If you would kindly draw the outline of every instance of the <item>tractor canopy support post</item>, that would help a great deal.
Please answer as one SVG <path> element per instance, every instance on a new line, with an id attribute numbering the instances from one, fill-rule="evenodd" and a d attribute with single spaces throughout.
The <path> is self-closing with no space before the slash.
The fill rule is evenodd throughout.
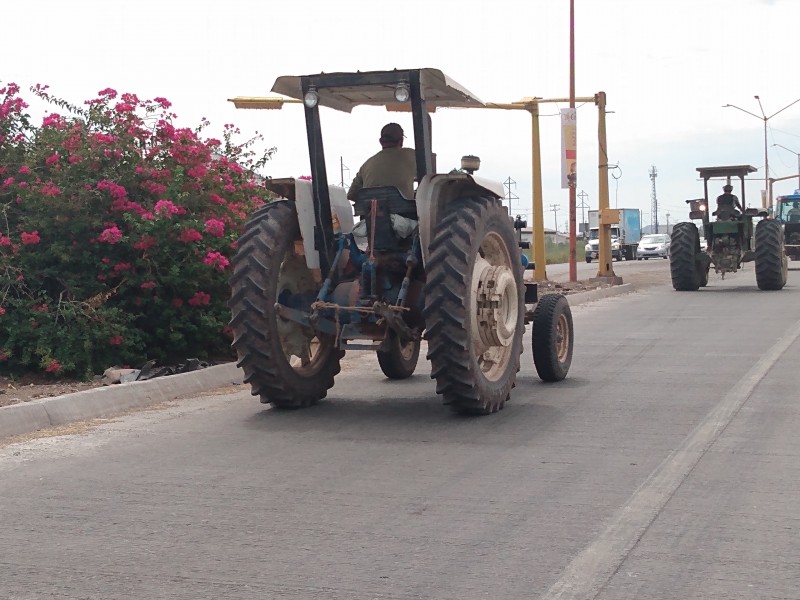
<path id="1" fill-rule="evenodd" d="M 312 108 L 304 107 L 309 151 L 314 207 L 314 216 L 315 222 L 314 235 L 315 247 L 319 254 L 321 273 L 327 273 L 332 263 L 331 255 L 333 247 L 334 237 L 330 196 L 328 185 L 320 121 L 319 109 L 318 105 Z M 302 87 L 304 95 L 308 90 L 310 84 L 304 79 L 302 83 Z"/>

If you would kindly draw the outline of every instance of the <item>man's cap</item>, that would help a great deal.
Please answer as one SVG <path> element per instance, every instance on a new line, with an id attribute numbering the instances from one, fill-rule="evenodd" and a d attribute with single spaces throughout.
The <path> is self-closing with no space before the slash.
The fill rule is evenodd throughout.
<path id="1" fill-rule="evenodd" d="M 389 123 L 381 129 L 381 135 L 379 141 L 382 143 L 395 143 L 402 140 L 405 136 L 402 127 L 396 123 Z"/>
<path id="2" fill-rule="evenodd" d="M 733 190 L 733 187 L 729 184 L 727 184 L 723 186 L 723 191 L 724 191 L 728 192 Z"/>

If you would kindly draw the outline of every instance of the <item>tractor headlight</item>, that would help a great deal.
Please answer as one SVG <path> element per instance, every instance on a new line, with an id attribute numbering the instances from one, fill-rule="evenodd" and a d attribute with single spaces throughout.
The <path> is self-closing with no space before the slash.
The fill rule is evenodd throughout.
<path id="1" fill-rule="evenodd" d="M 410 93 L 408 83 L 405 81 L 400 81 L 396 87 L 394 91 L 394 96 L 396 101 L 402 103 L 407 102 L 410 97 Z"/>
<path id="2" fill-rule="evenodd" d="M 316 107 L 319 101 L 319 95 L 315 87 L 311 87 L 305 94 L 303 100 L 305 106 L 310 109 Z"/>

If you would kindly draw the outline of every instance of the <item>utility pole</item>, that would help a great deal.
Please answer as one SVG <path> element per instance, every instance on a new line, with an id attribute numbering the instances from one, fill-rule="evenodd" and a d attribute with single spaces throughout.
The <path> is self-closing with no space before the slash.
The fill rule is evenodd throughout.
<path id="1" fill-rule="evenodd" d="M 347 166 L 344 165 L 342 156 L 340 156 L 340 173 L 341 175 L 340 186 L 344 188 L 345 187 L 345 183 L 344 172 L 347 171 L 348 173 L 348 179 L 350 170 Z"/>
<path id="2" fill-rule="evenodd" d="M 585 219 L 585 215 L 584 210 L 589 208 L 589 205 L 585 202 L 589 195 L 583 190 L 576 195 L 581 199 L 581 204 L 577 207 L 581 209 L 581 214 L 582 232 L 584 237 L 586 237 L 588 229 L 588 225 Z"/>
<path id="3" fill-rule="evenodd" d="M 516 194 L 512 192 L 512 185 L 515 189 L 517 182 L 509 176 L 507 180 L 503 183 L 506 189 L 506 193 L 504 199 L 508 201 L 509 214 L 513 213 L 512 212 L 512 200 L 518 200 L 519 198 Z"/>
<path id="4" fill-rule="evenodd" d="M 558 232 L 558 228 L 557 213 L 560 209 L 560 205 L 556 204 L 551 204 L 551 211 L 554 212 L 554 229 L 557 234 Z"/>
<path id="5" fill-rule="evenodd" d="M 574 177 L 569 186 L 569 279 L 571 283 L 577 281 L 576 248 L 576 200 L 577 170 Z M 575 101 L 575 43 L 574 0 L 570 0 L 570 41 L 569 39 L 570 53 L 569 94 L 570 101 L 568 106 L 574 115 L 576 102 Z M 577 142 L 575 145 L 575 159 L 577 168 Z"/>
<path id="6" fill-rule="evenodd" d="M 650 170 L 651 188 L 651 233 L 659 233 L 658 210 L 658 202 L 656 190 L 656 184 L 657 170 L 655 166 L 653 165 Z"/>

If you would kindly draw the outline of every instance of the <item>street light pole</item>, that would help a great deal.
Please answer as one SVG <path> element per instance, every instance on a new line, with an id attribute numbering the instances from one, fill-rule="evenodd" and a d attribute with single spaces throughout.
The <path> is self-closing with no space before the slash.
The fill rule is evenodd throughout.
<path id="1" fill-rule="evenodd" d="M 765 180 L 764 197 L 762 200 L 762 208 L 772 207 L 772 198 L 767 198 L 769 187 L 768 152 L 767 126 L 768 120 L 787 109 L 798 102 L 800 102 L 800 98 L 797 99 L 771 115 L 767 116 L 763 109 L 759 95 L 753 97 L 758 101 L 761 112 L 761 116 L 740 107 L 730 104 L 723 105 L 723 107 L 731 107 L 751 115 L 763 121 L 764 125 L 765 173 Z"/>
<path id="2" fill-rule="evenodd" d="M 775 143 L 773 146 L 776 146 L 784 149 L 797 155 L 798 163 L 798 189 L 800 189 L 800 153 L 794 151 L 780 144 Z"/>

